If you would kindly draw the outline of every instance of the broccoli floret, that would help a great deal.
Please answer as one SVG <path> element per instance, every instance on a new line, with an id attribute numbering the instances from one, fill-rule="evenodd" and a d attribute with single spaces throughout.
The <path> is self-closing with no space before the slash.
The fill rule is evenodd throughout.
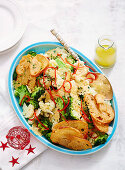
<path id="1" fill-rule="evenodd" d="M 72 55 L 71 55 L 67 57 L 67 60 L 72 64 L 76 63 L 77 61 L 78 60 L 74 59 Z"/>
<path id="2" fill-rule="evenodd" d="M 51 142 L 52 142 L 50 138 L 51 137 L 51 133 L 53 132 L 48 132 L 50 133 L 47 133 L 43 136 L 50 141 Z"/>
<path id="3" fill-rule="evenodd" d="M 31 96 L 34 100 L 38 100 L 38 97 L 39 99 L 41 95 L 45 93 L 45 91 L 43 87 L 42 86 L 40 87 L 36 87 L 35 86 L 34 91 Z"/>
<path id="4" fill-rule="evenodd" d="M 71 96 L 69 97 L 70 101 L 69 104 L 66 110 L 66 111 L 69 115 L 69 119 L 76 120 L 78 120 L 80 115 L 78 115 L 78 114 L 75 110 L 74 112 L 73 105 L 73 98 Z"/>
<path id="5" fill-rule="evenodd" d="M 19 86 L 14 92 L 14 95 L 17 97 L 19 97 L 19 104 L 20 102 L 22 106 L 27 99 L 27 97 L 25 97 L 24 96 L 29 96 L 30 98 L 30 93 L 27 88 L 27 86 L 23 85 Z M 25 98 L 23 99 L 23 98 L 23 97 Z M 22 102 L 22 98 L 23 100 Z"/>
<path id="6" fill-rule="evenodd" d="M 50 57 L 49 57 L 52 61 L 54 58 L 54 60 L 58 58 L 58 56 L 53 56 L 52 53 Z"/>
<path id="7" fill-rule="evenodd" d="M 48 139 L 49 138 L 49 135 L 52 135 L 47 133 L 49 133 L 52 131 L 52 122 L 51 123 L 48 117 L 43 117 L 43 116 L 40 116 L 39 120 L 40 120 L 40 121 L 42 124 L 38 123 L 38 126 L 40 128 L 40 131 L 42 133 L 42 135 L 44 135 Z M 49 130 L 45 130 L 45 127 L 42 126 L 42 124 L 48 128 L 49 128 Z M 48 135 L 47 134 L 48 134 Z"/>
<path id="8" fill-rule="evenodd" d="M 67 57 L 67 59 L 69 63 L 73 64 L 77 62 L 77 60 L 76 60 L 71 56 L 73 55 L 71 55 Z M 71 65 L 69 68 L 71 71 L 72 72 L 74 72 L 74 69 Z"/>
<path id="9" fill-rule="evenodd" d="M 105 143 L 108 137 L 108 134 L 99 132 L 97 133 L 98 135 L 99 136 L 95 139 L 94 146 L 97 146 Z"/>
<path id="10" fill-rule="evenodd" d="M 59 97 L 56 99 L 56 102 L 58 105 L 59 106 L 60 110 L 64 108 L 63 100 Z M 67 102 L 67 100 L 65 96 L 61 97 L 64 99 L 64 102 Z"/>
<path id="11" fill-rule="evenodd" d="M 16 70 L 15 68 L 13 75 L 13 80 L 16 80 L 17 79 L 17 75 Z"/>
<path id="12" fill-rule="evenodd" d="M 83 101 L 84 97 L 81 93 L 79 96 L 81 101 L 82 99 Z"/>
<path id="13" fill-rule="evenodd" d="M 59 97 L 58 97 L 55 102 L 57 103 L 60 110 L 64 108 L 63 100 Z M 69 115 L 69 113 L 67 111 L 65 114 L 65 111 L 61 111 L 62 117 L 63 115 L 62 119 L 63 121 L 65 117 L 67 119 Z M 68 102 L 68 98 L 67 100 L 65 96 L 61 97 L 64 99 L 65 104 L 69 103 Z M 64 118 L 63 119 L 63 117 L 64 117 Z"/>
<path id="14" fill-rule="evenodd" d="M 36 56 L 37 54 L 37 53 L 33 51 L 30 51 L 27 53 L 33 56 Z"/>
<path id="15" fill-rule="evenodd" d="M 30 105 L 31 103 L 34 107 L 34 109 L 38 109 L 39 105 L 39 102 L 35 100 L 32 100 L 32 98 L 29 102 Z"/>
<path id="16" fill-rule="evenodd" d="M 51 123 L 48 117 L 44 117 L 40 115 L 39 119 L 41 123 L 47 127 L 47 128 L 51 129 L 52 127 L 52 121 Z M 38 127 L 42 129 L 40 130 L 44 130 L 45 129 L 39 122 Z"/>
<path id="17" fill-rule="evenodd" d="M 74 71 L 74 67 L 73 66 L 69 66 L 69 68 L 73 74 Z"/>

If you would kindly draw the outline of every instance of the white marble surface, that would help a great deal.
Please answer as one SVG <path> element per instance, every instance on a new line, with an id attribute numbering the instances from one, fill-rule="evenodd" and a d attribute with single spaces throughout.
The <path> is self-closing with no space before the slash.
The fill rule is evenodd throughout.
<path id="1" fill-rule="evenodd" d="M 100 151 L 94 154 L 86 156 L 75 156 L 65 155 L 52 150 L 48 149 L 43 153 L 23 168 L 23 170 L 29 170 L 34 169 L 41 170 L 81 170 L 85 169 L 90 170 L 113 170 L 125 170 L 125 110 L 124 112 L 125 101 L 124 97 L 125 93 L 125 47 L 124 43 L 125 39 L 125 0 L 59 0 L 17 0 L 20 5 L 24 9 L 28 24 L 24 35 L 20 42 L 14 47 L 8 51 L 0 55 L 0 78 L 4 78 L 7 82 L 8 71 L 11 64 L 16 55 L 26 46 L 35 42 L 44 41 L 56 41 L 49 31 L 52 28 L 54 28 L 61 33 L 64 39 L 68 41 L 70 45 L 81 51 L 83 53 L 89 58 L 93 60 L 94 54 L 95 46 L 97 42 L 97 38 L 103 35 L 112 35 L 117 45 L 117 61 L 115 65 L 112 69 L 104 70 L 104 72 L 109 78 L 111 82 L 116 95 L 118 101 L 119 111 L 119 121 L 117 130 L 113 139 L 110 144 Z"/>

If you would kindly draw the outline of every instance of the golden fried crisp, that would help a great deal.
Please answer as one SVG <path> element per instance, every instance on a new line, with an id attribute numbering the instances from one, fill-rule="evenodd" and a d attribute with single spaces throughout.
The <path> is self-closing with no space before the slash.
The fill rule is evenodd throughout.
<path id="1" fill-rule="evenodd" d="M 48 66 L 49 62 L 47 58 L 42 55 L 38 54 L 34 57 L 33 58 L 31 61 L 30 66 L 30 74 L 33 76 L 39 76 L 37 75 L 41 74 L 42 71 Z"/>
<path id="2" fill-rule="evenodd" d="M 29 87 L 32 92 L 34 88 L 36 83 L 36 77 L 30 76 L 29 78 L 28 87 Z"/>
<path id="3" fill-rule="evenodd" d="M 52 132 L 50 139 L 52 140 L 52 142 L 60 144 L 64 146 L 63 141 L 64 139 L 68 139 L 66 140 L 70 141 L 70 138 L 73 136 L 80 137 L 78 138 L 83 138 L 83 136 L 80 132 L 80 131 L 74 128 L 70 127 L 63 127 L 60 129 L 55 130 L 57 131 Z"/>
<path id="4" fill-rule="evenodd" d="M 93 119 L 93 123 L 94 125 L 97 129 L 98 130 L 101 132 L 103 132 L 107 133 L 108 132 L 109 124 L 104 124 L 97 121 Z"/>
<path id="5" fill-rule="evenodd" d="M 75 128 L 80 131 L 81 134 L 82 132 L 83 136 L 86 136 L 88 132 L 88 125 L 86 121 L 82 120 L 69 120 L 67 121 L 63 121 L 59 123 L 58 122 L 55 126 L 54 125 L 52 130 L 53 132 L 56 131 L 56 130 L 61 128 L 64 127 L 71 127 Z"/>
<path id="6" fill-rule="evenodd" d="M 105 103 L 101 104 L 99 104 L 97 105 L 95 98 L 90 94 L 85 94 L 84 99 L 84 100 L 87 104 L 91 115 L 93 119 L 99 122 L 104 124 L 105 123 L 109 123 L 113 120 L 115 115 L 114 112 L 113 108 L 109 105 Z"/>
<path id="7" fill-rule="evenodd" d="M 24 73 L 25 69 L 27 69 L 29 66 L 32 59 L 30 54 L 27 55 L 22 57 L 22 58 L 16 68 L 16 72 L 18 75 L 22 75 Z"/>
<path id="8" fill-rule="evenodd" d="M 32 92 L 34 88 L 36 83 L 36 77 L 34 77 L 30 75 L 30 71 L 29 67 L 27 68 L 25 68 L 24 72 L 20 75 L 17 74 L 17 78 L 15 88 L 19 87 L 21 85 L 28 85 L 28 86 Z"/>
<path id="9" fill-rule="evenodd" d="M 17 74 L 17 82 L 21 84 L 22 85 L 27 85 L 28 83 L 28 82 L 30 75 L 30 71 L 28 67 L 27 69 L 25 68 L 23 73 L 20 75 Z"/>
<path id="10" fill-rule="evenodd" d="M 95 97 L 95 99 L 98 104 L 103 103 L 104 103 L 105 97 L 104 95 L 100 94 L 96 94 Z"/>
<path id="11" fill-rule="evenodd" d="M 52 132 L 50 139 L 51 139 L 53 143 L 56 143 L 71 149 L 75 150 L 79 150 L 92 148 L 92 146 L 88 140 L 84 139 L 82 133 L 81 135 L 80 131 L 74 128 L 70 127 L 63 127 L 60 129 L 56 129 L 56 131 Z"/>
<path id="12" fill-rule="evenodd" d="M 79 138 L 74 136 L 73 136 L 71 141 L 68 145 L 68 148 L 75 150 L 83 150 L 92 149 L 92 145 L 91 144 L 88 140 Z"/>

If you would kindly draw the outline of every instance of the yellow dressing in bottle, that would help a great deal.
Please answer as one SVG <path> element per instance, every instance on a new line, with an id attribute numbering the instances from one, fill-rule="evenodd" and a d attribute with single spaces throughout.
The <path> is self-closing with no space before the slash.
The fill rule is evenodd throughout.
<path id="1" fill-rule="evenodd" d="M 114 42 L 107 38 L 101 38 L 103 39 L 99 39 L 98 42 L 98 46 L 96 48 L 96 54 L 95 59 L 96 63 L 102 67 L 108 68 L 113 66 L 115 64 L 116 60 L 116 48 L 114 44 Z"/>

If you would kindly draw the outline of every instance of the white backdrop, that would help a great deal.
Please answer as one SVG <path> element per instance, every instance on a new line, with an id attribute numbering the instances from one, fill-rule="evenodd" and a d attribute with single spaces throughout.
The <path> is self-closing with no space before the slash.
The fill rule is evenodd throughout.
<path id="1" fill-rule="evenodd" d="M 24 8 L 26 19 L 27 17 L 27 27 L 23 37 L 19 43 L 14 47 L 8 51 L 0 55 L 0 79 L 5 79 L 7 85 L 7 78 L 10 66 L 13 60 L 18 53 L 25 47 L 33 43 L 41 41 L 57 41 L 50 33 L 50 29 L 54 28 L 59 31 L 65 40 L 73 47 L 79 50 L 89 58 L 93 60 L 95 51 L 95 46 L 99 37 L 103 35 L 111 35 L 115 41 L 117 46 L 117 61 L 115 65 L 112 69 L 103 70 L 108 77 L 111 82 L 116 95 L 118 101 L 119 111 L 119 121 L 117 130 L 115 136 L 110 144 L 100 151 L 94 154 L 86 156 L 74 156 L 66 155 L 57 152 L 50 149 L 47 150 L 23 168 L 23 170 L 29 170 L 34 169 L 41 170 L 81 170 L 85 169 L 90 170 L 103 170 L 107 169 L 120 170 L 125 170 L 125 110 L 124 112 L 125 101 L 124 97 L 125 93 L 125 45 L 125 0 L 59 0 L 17 0 L 21 7 Z"/>

